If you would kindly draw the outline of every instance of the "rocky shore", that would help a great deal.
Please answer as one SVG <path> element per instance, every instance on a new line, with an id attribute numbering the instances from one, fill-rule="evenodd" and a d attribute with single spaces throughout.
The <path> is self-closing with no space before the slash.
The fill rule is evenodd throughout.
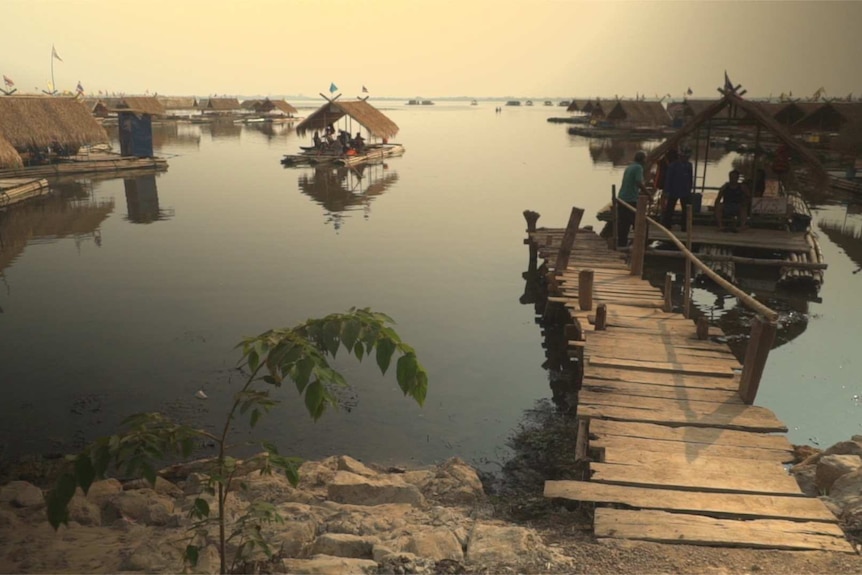
<path id="1" fill-rule="evenodd" d="M 264 525 L 264 536 L 273 543 L 274 557 L 258 552 L 234 568 L 243 572 L 339 574 L 352 573 L 707 573 L 719 575 L 741 573 L 862 573 L 862 558 L 851 554 L 695 547 L 627 541 L 596 541 L 590 536 L 590 508 L 566 502 L 532 499 L 538 506 L 530 519 L 514 519 L 502 510 L 518 506 L 519 501 L 505 501 L 505 495 L 487 495 L 475 469 L 456 457 L 425 469 L 378 468 L 343 455 L 302 464 L 299 485 L 294 487 L 281 475 L 249 470 L 240 479 L 243 487 L 228 494 L 228 521 L 233 524 L 255 501 L 272 503 L 284 521 Z M 199 462 L 165 469 L 153 487 L 139 479 L 123 483 L 113 478 L 94 483 L 86 496 L 80 492 L 71 500 L 69 526 L 55 531 L 47 523 L 43 490 L 27 481 L 12 481 L 0 487 L 0 573 L 96 573 L 137 572 L 160 573 L 218 573 L 219 563 L 217 531 L 191 533 L 189 511 L 202 486 Z M 822 451 L 803 446 L 796 449 L 799 461 L 791 470 L 806 493 L 823 498 L 837 516 L 852 542 L 862 536 L 862 437 L 858 436 Z M 202 550 L 195 568 L 183 565 L 183 550 L 191 538 Z M 229 563 L 238 545 L 232 541 L 226 550 Z"/>

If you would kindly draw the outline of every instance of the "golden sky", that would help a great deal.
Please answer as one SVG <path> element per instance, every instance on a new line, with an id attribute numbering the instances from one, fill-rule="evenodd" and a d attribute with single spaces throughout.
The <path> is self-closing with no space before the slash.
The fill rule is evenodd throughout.
<path id="1" fill-rule="evenodd" d="M 827 96 L 862 95 L 862 2 L 770 2 L 692 1 L 462 0 L 0 0 L 0 73 L 12 78 L 20 92 L 42 90 L 51 78 L 51 44 L 64 61 L 53 60 L 56 85 L 59 90 L 74 90 L 79 80 L 87 93 L 102 91 L 186 95 L 318 95 L 334 83 L 345 96 L 359 95 L 363 84 L 372 96 L 583 97 L 681 96 L 690 87 L 696 97 L 715 97 L 726 72 L 755 98 L 789 92 L 804 98 L 823 86 Z"/>

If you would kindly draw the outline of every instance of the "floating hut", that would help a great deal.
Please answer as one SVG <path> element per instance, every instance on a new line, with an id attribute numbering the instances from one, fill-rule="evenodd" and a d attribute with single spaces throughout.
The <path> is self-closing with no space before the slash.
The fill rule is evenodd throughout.
<path id="1" fill-rule="evenodd" d="M 201 100 L 202 112 L 208 115 L 232 115 L 241 110 L 241 106 L 239 102 L 236 98 L 210 98 L 206 100 Z"/>
<path id="2" fill-rule="evenodd" d="M 192 96 L 187 97 L 181 96 L 157 96 L 156 98 L 165 110 L 167 118 L 177 118 L 188 119 L 195 115 L 199 114 L 198 103 L 196 98 Z"/>
<path id="3" fill-rule="evenodd" d="M 657 101 L 640 101 L 620 100 L 615 103 L 605 117 L 605 121 L 618 128 L 639 129 L 653 129 L 670 127 L 671 119 L 663 105 Z"/>
<path id="4" fill-rule="evenodd" d="M 792 125 L 795 132 L 834 133 L 840 132 L 843 128 L 853 122 L 862 120 L 862 103 L 855 102 L 851 103 L 845 102 L 830 102 L 819 105 Z"/>

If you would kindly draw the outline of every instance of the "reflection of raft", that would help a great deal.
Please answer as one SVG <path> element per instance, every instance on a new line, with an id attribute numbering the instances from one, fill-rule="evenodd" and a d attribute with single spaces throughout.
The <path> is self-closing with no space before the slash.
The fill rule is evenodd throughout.
<path id="1" fill-rule="evenodd" d="M 3 207 L 42 196 L 50 192 L 47 180 L 43 179 L 17 178 L 9 179 L 0 180 L 0 207 Z"/>
<path id="2" fill-rule="evenodd" d="M 367 146 L 362 154 L 349 155 L 328 153 L 324 151 L 320 151 L 312 147 L 300 147 L 303 151 L 299 154 L 285 155 L 281 162 L 286 166 L 311 165 L 331 163 L 338 165 L 354 165 L 378 159 L 402 155 L 405 150 L 401 144 L 374 144 Z"/>

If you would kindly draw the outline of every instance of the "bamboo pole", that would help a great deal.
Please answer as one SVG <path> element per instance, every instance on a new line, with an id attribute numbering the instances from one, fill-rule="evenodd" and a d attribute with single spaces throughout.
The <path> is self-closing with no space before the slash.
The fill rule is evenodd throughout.
<path id="1" fill-rule="evenodd" d="M 828 269 L 828 264 L 819 262 L 780 260 L 776 259 L 754 258 L 739 256 L 716 254 L 701 253 L 694 256 L 703 261 L 728 262 L 769 267 L 784 267 L 801 269 L 820 270 Z M 644 252 L 648 255 L 656 257 L 681 258 L 686 258 L 686 255 L 680 252 L 667 250 L 649 249 Z"/>
<path id="2" fill-rule="evenodd" d="M 611 190 L 611 220 L 613 245 L 613 249 L 617 250 L 619 245 L 618 230 L 618 221 L 616 191 L 616 185 L 612 183 Z"/>
<path id="3" fill-rule="evenodd" d="M 644 254 L 646 246 L 647 230 L 649 219 L 646 214 L 648 199 L 646 195 L 642 194 L 638 196 L 634 236 L 631 254 L 631 275 L 641 276 L 643 272 L 644 258 Z"/>
<path id="4" fill-rule="evenodd" d="M 686 258 L 685 263 L 684 294 L 683 292 L 683 317 L 690 318 L 691 293 L 692 273 L 692 264 L 690 259 Z M 686 247 L 690 252 L 692 248 L 693 224 L 693 210 L 690 202 L 686 207 L 686 211 L 685 215 L 686 219 Z"/>
<path id="5" fill-rule="evenodd" d="M 740 384 L 738 390 L 740 397 L 745 403 L 750 405 L 754 402 L 769 353 L 776 335 L 777 325 L 774 321 L 765 320 L 759 317 L 755 317 L 752 322 L 750 338 L 745 357 Z"/>
<path id="6" fill-rule="evenodd" d="M 560 248 L 558 252 L 555 267 L 555 273 L 559 274 L 563 273 L 568 266 L 568 264 L 573 246 L 580 222 L 584 213 L 584 209 L 573 207 L 571 211 L 569 220 L 563 236 Z"/>
<path id="7" fill-rule="evenodd" d="M 673 309 L 672 297 L 673 283 L 673 275 L 671 272 L 667 272 L 665 276 L 664 293 L 664 298 L 663 311 L 670 313 Z"/>

